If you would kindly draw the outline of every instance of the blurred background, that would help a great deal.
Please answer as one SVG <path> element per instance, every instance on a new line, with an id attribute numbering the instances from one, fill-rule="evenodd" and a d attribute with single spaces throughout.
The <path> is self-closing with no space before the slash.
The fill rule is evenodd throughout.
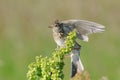
<path id="1" fill-rule="evenodd" d="M 104 33 L 100 34 L 94 34 L 89 36 L 90 38 L 89 42 L 87 42 L 79 41 L 82 46 L 81 57 L 83 63 L 85 68 L 89 73 L 91 78 L 91 80 L 100 80 L 101 77 L 106 77 L 110 80 L 120 80 L 120 26 L 120 1 L 118 0 L 50 0 L 52 1 L 44 0 L 0 0 L 0 80 L 27 80 L 26 75 L 26 74 L 28 70 L 28 64 L 29 64 L 34 61 L 34 57 L 40 55 L 46 56 L 50 56 L 56 47 L 56 45 L 52 37 L 52 31 L 47 27 L 51 24 L 57 19 L 63 20 L 72 19 L 81 19 L 93 21 L 102 24 L 106 27 L 106 31 Z M 64 70 L 65 74 L 65 80 L 69 80 L 70 74 L 70 59 L 66 57 L 65 62 L 66 65 Z"/>

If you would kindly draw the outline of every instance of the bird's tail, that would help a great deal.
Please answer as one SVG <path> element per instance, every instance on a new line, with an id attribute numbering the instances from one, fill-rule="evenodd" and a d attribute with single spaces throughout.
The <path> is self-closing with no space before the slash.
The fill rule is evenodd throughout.
<path id="1" fill-rule="evenodd" d="M 71 77 L 74 77 L 77 73 L 81 73 L 80 74 L 84 71 L 84 68 L 79 55 L 80 54 L 79 51 L 73 51 L 76 53 L 72 53 L 71 56 Z"/>

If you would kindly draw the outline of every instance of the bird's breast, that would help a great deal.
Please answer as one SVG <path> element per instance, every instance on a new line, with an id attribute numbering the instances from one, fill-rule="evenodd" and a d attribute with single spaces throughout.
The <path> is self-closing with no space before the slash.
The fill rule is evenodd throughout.
<path id="1" fill-rule="evenodd" d="M 54 39 L 58 46 L 64 46 L 65 39 L 63 39 L 65 38 L 61 36 L 60 33 L 53 33 L 53 35 Z"/>

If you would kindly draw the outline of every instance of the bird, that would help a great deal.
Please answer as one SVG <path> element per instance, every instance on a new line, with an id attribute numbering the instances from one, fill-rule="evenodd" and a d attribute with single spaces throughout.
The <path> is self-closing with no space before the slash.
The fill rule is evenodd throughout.
<path id="1" fill-rule="evenodd" d="M 88 42 L 89 38 L 88 37 L 89 34 L 96 33 L 100 33 L 104 31 L 105 31 L 105 26 L 102 25 L 91 21 L 83 20 L 77 20 L 72 19 L 70 20 L 66 20 L 62 21 L 58 20 L 54 20 L 56 21 L 51 25 L 48 27 L 52 29 L 54 41 L 56 42 L 57 46 L 57 48 L 64 47 L 65 47 L 65 42 L 66 38 L 71 31 L 75 30 L 76 34 L 78 39 Z M 84 71 L 84 67 L 80 58 L 80 55 L 81 45 L 76 42 L 78 41 L 75 41 L 74 46 L 71 52 L 70 51 L 71 63 L 71 78 L 75 76 L 78 73 L 82 73 Z"/>

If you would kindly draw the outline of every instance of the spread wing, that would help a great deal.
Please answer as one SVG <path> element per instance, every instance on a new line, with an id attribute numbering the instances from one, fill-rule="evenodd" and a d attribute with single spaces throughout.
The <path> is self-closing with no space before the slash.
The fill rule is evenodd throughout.
<path id="1" fill-rule="evenodd" d="M 67 21 L 63 21 L 61 22 L 67 25 L 70 25 L 66 27 L 70 27 L 72 29 L 76 29 L 77 34 L 78 38 L 84 40 L 84 41 L 88 41 L 88 36 L 87 35 L 94 33 L 98 33 L 103 32 L 105 27 L 102 25 L 94 22 L 83 20 L 65 20 Z"/>

